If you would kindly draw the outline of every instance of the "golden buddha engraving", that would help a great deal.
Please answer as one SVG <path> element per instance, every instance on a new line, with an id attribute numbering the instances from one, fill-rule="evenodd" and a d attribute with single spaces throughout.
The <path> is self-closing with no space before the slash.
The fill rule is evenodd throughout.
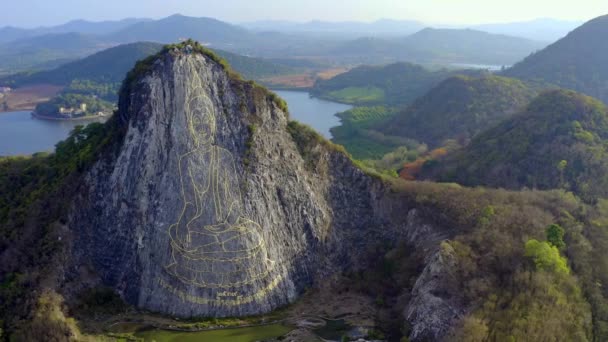
<path id="1" fill-rule="evenodd" d="M 201 79 L 191 59 L 187 61 L 190 84 L 186 85 L 186 101 L 184 108 L 189 138 L 194 148 L 178 158 L 179 163 L 178 167 L 183 205 L 177 221 L 168 228 L 172 252 L 171 261 L 165 268 L 167 272 L 184 283 L 202 288 L 229 289 L 245 286 L 268 278 L 274 266 L 274 262 L 269 259 L 266 247 L 262 237 L 260 225 L 244 215 L 238 177 L 233 156 L 228 150 L 216 145 L 217 122 L 212 101 L 203 90 Z M 240 293 L 231 291 L 221 291 L 217 297 L 227 297 L 242 298 Z"/>

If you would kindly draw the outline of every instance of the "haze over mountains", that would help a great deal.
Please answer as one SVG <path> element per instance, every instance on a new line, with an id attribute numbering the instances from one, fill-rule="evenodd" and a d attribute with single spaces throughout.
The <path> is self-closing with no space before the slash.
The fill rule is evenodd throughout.
<path id="1" fill-rule="evenodd" d="M 151 19 L 129 18 L 115 21 L 105 21 L 95 22 L 84 20 L 74 20 L 61 25 L 46 27 L 42 27 L 31 29 L 27 29 L 9 26 L 7 26 L 0 28 L 0 43 L 4 43 L 21 39 L 49 34 L 65 33 L 76 32 L 86 34 L 108 34 L 110 33 L 140 22 L 150 21 Z"/>
<path id="2" fill-rule="evenodd" d="M 294 33 L 347 35 L 370 36 L 389 36 L 408 35 L 428 27 L 461 29 L 468 28 L 496 34 L 501 34 L 548 42 L 554 41 L 563 37 L 569 32 L 584 23 L 579 21 L 570 21 L 547 18 L 541 18 L 533 20 L 517 22 L 484 24 L 478 25 L 456 25 L 426 24 L 419 21 L 383 19 L 371 22 L 346 21 L 342 22 L 330 22 L 317 20 L 306 22 L 280 21 L 258 21 L 242 23 L 242 26 L 258 31 L 277 31 Z"/>
<path id="3" fill-rule="evenodd" d="M 437 63 L 465 63 L 497 65 L 509 65 L 544 47 L 548 43 L 514 36 L 498 35 L 470 29 L 431 29 L 420 23 L 412 21 L 380 20 L 372 23 L 349 22 L 339 23 L 314 22 L 299 24 L 280 22 L 260 22 L 239 26 L 211 18 L 173 15 L 159 20 L 141 19 L 127 19 L 118 21 L 92 22 L 77 20 L 59 26 L 31 29 L 5 27 L 0 29 L 0 73 L 31 69 L 45 69 L 115 45 L 143 41 L 168 43 L 187 38 L 196 39 L 212 47 L 250 56 L 274 58 L 309 56 L 335 63 L 365 64 L 380 64 L 398 61 L 405 61 Z M 533 23 L 529 25 L 529 32 L 536 31 Z M 557 22 L 554 27 L 560 28 L 567 27 Z M 502 25 L 502 32 L 509 32 Z M 477 41 L 481 46 L 471 45 Z M 27 54 L 26 58 L 18 57 Z"/>

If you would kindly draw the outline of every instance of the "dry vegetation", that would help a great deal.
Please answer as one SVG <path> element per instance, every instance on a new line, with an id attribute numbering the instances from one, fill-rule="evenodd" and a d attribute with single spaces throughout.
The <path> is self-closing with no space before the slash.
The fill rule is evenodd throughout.
<path id="1" fill-rule="evenodd" d="M 298 88 L 309 88 L 313 87 L 317 79 L 326 80 L 348 71 L 350 69 L 344 68 L 331 68 L 318 71 L 313 71 L 305 73 L 278 76 L 262 79 L 263 82 L 271 87 Z"/>
<path id="2" fill-rule="evenodd" d="M 64 88 L 61 86 L 45 84 L 41 84 L 39 85 L 29 86 L 16 89 L 11 92 L 0 100 L 0 112 L 5 111 L 32 110 L 39 104 L 48 101 L 59 93 Z"/>

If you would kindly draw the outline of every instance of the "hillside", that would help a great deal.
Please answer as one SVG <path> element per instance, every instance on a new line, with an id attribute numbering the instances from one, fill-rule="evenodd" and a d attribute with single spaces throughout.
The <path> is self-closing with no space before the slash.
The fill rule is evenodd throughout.
<path id="1" fill-rule="evenodd" d="M 608 34 L 608 16 L 602 16 L 588 22 L 571 32 L 567 36 L 544 49 L 528 57 L 504 72 L 504 75 L 532 81 L 553 84 L 561 87 L 575 90 L 608 102 L 608 66 L 606 62 L 608 58 L 608 49 L 605 43 L 605 38 Z"/>
<path id="2" fill-rule="evenodd" d="M 114 337 L 135 340 L 138 328 L 155 324 L 175 330 L 225 327 L 225 322 L 264 323 L 269 321 L 246 316 L 274 311 L 272 320 L 281 320 L 314 338 L 316 330 L 303 323 L 340 319 L 367 333 L 367 339 L 426 341 L 508 340 L 567 341 L 606 340 L 606 289 L 598 285 L 608 281 L 608 211 L 605 203 L 591 206 L 564 192 L 514 191 L 463 188 L 458 186 L 390 180 L 358 168 L 341 150 L 305 126 L 289 120 L 284 102 L 265 89 L 244 81 L 217 56 L 196 44 L 193 51 L 182 44 L 164 48 L 161 53 L 135 66 L 123 84 L 118 113 L 106 123 L 78 128 L 50 154 L 0 159 L 0 318 L 4 335 L 13 341 L 56 340 L 101 340 L 117 322 L 126 322 Z"/>
<path id="3" fill-rule="evenodd" d="M 376 105 L 374 104 L 397 106 L 408 104 L 418 97 L 422 95 L 445 78 L 449 77 L 452 73 L 444 70 L 438 71 L 430 71 L 419 65 L 408 63 L 396 63 L 384 66 L 361 66 L 327 80 L 318 80 L 310 92 L 315 96 L 339 102 L 360 105 Z"/>
<path id="4" fill-rule="evenodd" d="M 122 20 L 110 21 L 102 21 L 96 22 L 84 20 L 74 20 L 60 25 L 27 29 L 8 26 L 0 28 L 0 43 L 5 43 L 17 40 L 50 34 L 67 33 L 94 34 L 108 34 L 125 28 L 136 23 L 144 21 L 148 21 L 148 19 L 128 18 Z"/>
<path id="5" fill-rule="evenodd" d="M 250 41 L 254 35 L 245 29 L 211 18 L 201 18 L 185 16 L 177 14 L 158 20 L 137 23 L 117 32 L 108 35 L 105 39 L 122 43 L 128 42 L 145 41 L 163 42 L 164 43 L 176 41 L 186 38 L 191 38 L 199 40 L 205 44 L 222 45 L 234 44 Z"/>
<path id="6" fill-rule="evenodd" d="M 67 60 L 71 60 L 78 59 L 107 47 L 112 46 L 102 41 L 95 36 L 76 33 L 59 33 L 55 34 L 49 34 L 15 41 L 8 43 L 0 44 L 0 73 L 13 72 L 42 68 L 49 65 L 63 63 Z"/>
<path id="7" fill-rule="evenodd" d="M 393 36 L 411 34 L 423 28 L 424 24 L 416 21 L 408 20 L 401 20 L 382 19 L 372 22 L 358 22 L 354 21 L 334 22 L 315 20 L 307 22 L 275 21 L 257 21 L 242 24 L 245 27 L 257 31 L 277 31 L 287 33 L 299 33 L 313 35 L 318 35 L 322 34 L 326 35 L 358 37 L 365 35 L 388 35 Z"/>
<path id="8" fill-rule="evenodd" d="M 35 84 L 50 84 L 66 86 L 66 92 L 86 94 L 90 93 L 114 101 L 119 87 L 127 72 L 135 65 L 136 61 L 143 59 L 160 51 L 163 45 L 156 43 L 143 42 L 122 45 L 105 50 L 79 60 L 61 66 L 53 70 L 30 73 L 24 73 L 0 78 L 0 84 L 14 87 L 18 87 Z M 261 59 L 242 56 L 223 51 L 215 51 L 221 56 L 227 60 L 235 69 L 248 79 L 260 79 L 266 77 L 289 74 L 295 72 L 293 68 Z"/>
<path id="9" fill-rule="evenodd" d="M 0 43 L 0 75 L 14 72 L 49 69 L 92 54 L 106 48 L 122 44 L 138 42 L 151 42 L 164 43 L 182 40 L 191 37 L 196 38 L 215 49 L 225 49 L 238 54 L 273 57 L 285 57 L 291 54 L 298 55 L 313 48 L 323 50 L 323 40 L 288 36 L 278 33 L 268 34 L 251 32 L 241 27 L 211 18 L 202 18 L 179 15 L 175 15 L 158 20 L 141 20 L 137 19 L 114 22 L 103 22 L 95 23 L 78 21 L 45 30 L 53 33 L 41 34 L 30 32 L 21 37 L 16 37 L 23 33 L 21 29 L 7 28 L 3 29 L 15 39 L 5 43 Z M 71 28 L 77 31 L 67 33 L 63 31 Z M 284 43 L 277 44 L 278 40 Z"/>
<path id="10" fill-rule="evenodd" d="M 384 37 L 369 37 L 361 38 L 342 43 L 332 50 L 330 54 L 369 64 L 385 63 L 396 60 L 418 63 L 447 65 L 461 63 L 491 65 L 496 66 L 511 65 L 528 55 L 545 47 L 546 43 L 534 41 L 523 38 L 490 33 L 468 29 L 440 29 L 426 28 L 413 34 L 403 37 L 396 38 Z"/>
<path id="11" fill-rule="evenodd" d="M 90 56 L 84 58 L 61 66 L 53 70 L 30 73 L 18 74 L 0 79 L 0 83 L 15 86 L 19 86 L 38 83 L 46 83 L 60 85 L 67 85 L 77 79 L 94 81 L 100 83 L 110 83 L 121 82 L 126 72 L 134 66 L 136 61 L 158 52 L 162 48 L 162 44 L 152 43 L 133 43 L 110 48 L 96 53 Z"/>
<path id="12" fill-rule="evenodd" d="M 441 29 L 427 28 L 405 38 L 403 42 L 413 55 L 429 60 L 440 61 L 449 61 L 465 63 L 474 63 L 494 65 L 511 65 L 529 54 L 546 46 L 546 43 L 506 35 L 494 34 L 476 30 L 466 29 Z"/>
<path id="13" fill-rule="evenodd" d="M 493 126 L 502 120 L 516 113 L 530 101 L 535 92 L 518 80 L 495 76 L 487 75 L 482 77 L 475 78 L 464 76 L 456 76 L 445 80 L 418 99 L 410 106 L 375 128 L 389 135 L 410 138 L 434 147 L 440 146 L 446 139 L 456 139 L 464 143 L 482 131 Z"/>
<path id="14" fill-rule="evenodd" d="M 518 189 L 523 187 L 544 189 L 561 188 L 572 191 L 587 200 L 608 195 L 608 115 L 606 107 L 598 100 L 571 91 L 555 90 L 540 95 L 521 113 L 486 131 L 474 138 L 471 144 L 461 152 L 452 156 L 433 171 L 439 180 L 454 181 L 469 185 L 482 185 Z"/>
<path id="15" fill-rule="evenodd" d="M 580 26 L 584 22 L 574 21 L 570 21 L 548 18 L 533 19 L 535 20 L 503 23 L 497 23 L 477 25 L 472 28 L 486 32 L 514 36 L 523 37 L 528 39 L 546 42 L 554 42 L 566 36 L 571 31 Z"/>

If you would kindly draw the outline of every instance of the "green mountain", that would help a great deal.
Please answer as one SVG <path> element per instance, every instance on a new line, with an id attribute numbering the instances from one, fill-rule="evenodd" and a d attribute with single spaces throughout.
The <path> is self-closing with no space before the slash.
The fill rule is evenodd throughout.
<path id="1" fill-rule="evenodd" d="M 166 42 L 172 42 L 187 38 L 197 39 L 206 44 L 235 44 L 241 42 L 247 42 L 251 40 L 254 34 L 243 28 L 233 25 L 211 18 L 201 18 L 185 16 L 177 14 L 169 17 L 158 20 L 137 23 L 115 33 L 108 35 L 105 39 L 122 43 L 127 42 L 145 41 Z"/>
<path id="2" fill-rule="evenodd" d="M 45 83 L 61 85 L 67 85 L 76 79 L 85 79 L 96 82 L 110 83 L 121 82 L 126 72 L 132 68 L 136 61 L 158 52 L 162 48 L 161 44 L 144 42 L 122 45 L 104 50 L 84 58 L 61 66 L 53 70 L 30 73 L 23 73 L 4 78 L 0 82 L 18 86 L 29 84 L 41 83 Z"/>
<path id="3" fill-rule="evenodd" d="M 53 65 L 53 62 L 63 62 L 84 57 L 109 46 L 105 43 L 95 36 L 76 33 L 62 33 L 58 34 L 51 34 L 34 37 L 6 43 L 0 45 L 0 73 L 14 72 L 33 69 L 39 69 L 45 66 Z"/>
<path id="4" fill-rule="evenodd" d="M 481 31 L 469 29 L 441 29 L 427 28 L 405 38 L 403 42 L 413 55 L 429 60 L 439 61 L 453 61 L 457 62 L 502 65 L 510 65 L 527 55 L 546 46 L 546 43 L 510 36 L 498 34 L 493 34 Z"/>
<path id="5" fill-rule="evenodd" d="M 437 71 L 430 71 L 419 65 L 408 63 L 395 63 L 384 66 L 361 66 L 327 80 L 318 80 L 310 92 L 315 96 L 339 102 L 361 105 L 407 105 L 440 82 L 454 73 L 445 70 Z"/>
<path id="6" fill-rule="evenodd" d="M 108 34 L 125 28 L 136 23 L 149 20 L 150 19 L 129 18 L 113 21 L 103 21 L 95 22 L 84 20 L 74 20 L 61 25 L 28 29 L 6 26 L 0 28 L 0 43 L 5 43 L 17 40 L 50 34 L 69 33 L 94 34 Z"/>
<path id="7" fill-rule="evenodd" d="M 516 189 L 524 187 L 541 189 L 562 188 L 575 192 L 585 199 L 589 199 L 608 196 L 608 113 L 606 107 L 598 100 L 568 90 L 553 90 L 538 96 L 523 112 L 480 134 L 462 151 L 450 157 L 430 172 L 443 181 L 453 181 L 468 185 L 483 185 Z"/>
<path id="8" fill-rule="evenodd" d="M 545 47 L 546 43 L 515 37 L 468 29 L 440 29 L 426 28 L 411 35 L 400 38 L 380 38 L 376 37 L 362 38 L 342 43 L 330 52 L 337 56 L 366 58 L 363 62 L 377 64 L 392 60 L 399 60 L 420 63 L 451 64 L 456 63 L 498 65 L 510 65 L 520 60 L 529 54 Z"/>
<path id="9" fill-rule="evenodd" d="M 606 45 L 606 38 L 608 34 L 608 16 L 602 16 L 588 22 L 571 32 L 567 36 L 546 48 L 528 57 L 505 72 L 506 76 L 539 82 L 553 84 L 561 87 L 575 90 L 608 102 L 608 49 Z"/>
<path id="10" fill-rule="evenodd" d="M 534 92 L 518 80 L 495 76 L 487 75 L 480 77 L 454 76 L 442 82 L 416 101 L 405 110 L 397 114 L 390 120 L 383 123 L 379 130 L 389 135 L 405 137 L 426 143 L 431 146 L 440 146 L 445 139 L 457 139 L 465 142 L 483 130 L 491 127 L 507 117 L 516 113 L 526 105 L 534 97 Z"/>
<path id="11" fill-rule="evenodd" d="M 0 78 L 0 84 L 16 87 L 33 84 L 44 83 L 68 86 L 67 92 L 87 94 L 93 94 L 112 101 L 116 100 L 116 94 L 120 85 L 126 74 L 135 64 L 139 60 L 156 53 L 162 49 L 162 44 L 146 42 L 121 45 L 102 51 L 85 58 L 61 66 L 53 70 L 30 73 L 24 73 Z M 239 72 L 247 79 L 257 79 L 294 72 L 293 68 L 261 59 L 242 56 L 224 51 L 215 51 L 224 58 Z"/>

